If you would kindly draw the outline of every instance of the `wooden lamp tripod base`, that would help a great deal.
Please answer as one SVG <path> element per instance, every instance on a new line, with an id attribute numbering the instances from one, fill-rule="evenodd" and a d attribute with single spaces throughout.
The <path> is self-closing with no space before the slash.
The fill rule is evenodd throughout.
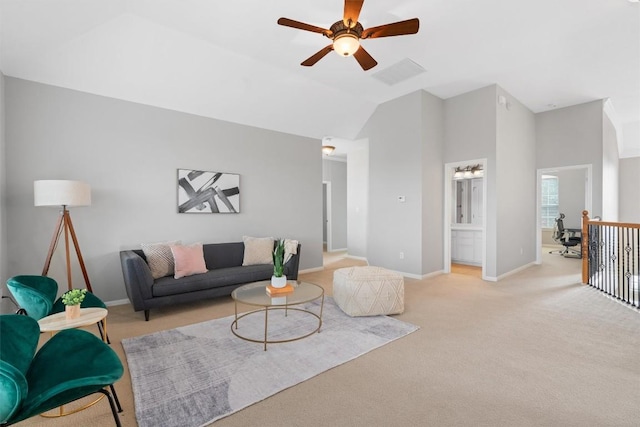
<path id="1" fill-rule="evenodd" d="M 92 292 L 92 288 L 89 279 L 81 252 L 69 212 L 66 205 L 62 205 L 62 209 L 60 213 L 45 262 L 42 275 L 46 276 L 49 270 L 52 257 L 62 233 L 64 233 L 66 268 L 68 287 L 70 291 L 72 288 L 72 281 L 69 236 L 70 234 L 84 279 L 87 291 Z"/>

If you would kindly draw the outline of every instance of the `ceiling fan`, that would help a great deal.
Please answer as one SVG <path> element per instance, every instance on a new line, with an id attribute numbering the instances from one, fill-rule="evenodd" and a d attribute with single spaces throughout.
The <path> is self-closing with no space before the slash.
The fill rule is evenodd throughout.
<path id="1" fill-rule="evenodd" d="M 332 43 L 322 49 L 301 63 L 304 66 L 312 66 L 332 50 L 336 51 L 339 55 L 348 57 L 353 55 L 364 70 L 369 70 L 377 65 L 376 61 L 360 44 L 360 39 L 376 38 L 412 34 L 417 33 L 419 28 L 419 20 L 415 18 L 407 20 L 364 29 L 358 20 L 364 0 L 345 0 L 343 19 L 334 23 L 329 29 L 322 28 L 286 18 L 280 18 L 277 22 L 281 25 L 312 32 L 319 33 L 332 40 Z"/>

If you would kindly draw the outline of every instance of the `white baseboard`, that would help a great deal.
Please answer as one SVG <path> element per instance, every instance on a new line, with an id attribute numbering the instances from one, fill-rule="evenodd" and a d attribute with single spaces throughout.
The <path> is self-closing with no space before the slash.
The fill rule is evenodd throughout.
<path id="1" fill-rule="evenodd" d="M 510 271 L 503 274 L 497 277 L 493 276 L 485 276 L 484 275 L 483 280 L 495 282 L 499 281 L 505 278 L 520 272 L 528 268 L 536 265 L 536 261 L 534 261 L 527 264 Z"/>
<path id="2" fill-rule="evenodd" d="M 117 300 L 105 302 L 105 305 L 108 306 L 116 306 L 121 305 L 130 304 L 130 300 L 128 299 L 119 299 L 121 300 Z"/>
<path id="3" fill-rule="evenodd" d="M 424 275 L 422 275 L 422 279 L 426 279 L 438 276 L 444 274 L 444 270 L 440 270 L 434 272 L 428 273 Z"/>
<path id="4" fill-rule="evenodd" d="M 367 262 L 368 265 L 369 263 L 366 257 L 363 257 L 352 255 L 347 254 L 346 257 L 346 258 L 363 261 Z"/>
<path id="5" fill-rule="evenodd" d="M 444 271 L 442 270 L 425 274 L 423 275 L 416 274 L 393 270 L 390 270 L 405 277 L 413 279 L 420 280 L 427 279 L 433 277 L 438 276 L 444 273 Z"/>
<path id="6" fill-rule="evenodd" d="M 326 251 L 329 253 L 345 251 L 349 248 L 336 248 L 338 249 L 333 249 Z"/>
<path id="7" fill-rule="evenodd" d="M 299 274 L 310 273 L 319 271 L 323 271 L 324 269 L 324 267 L 314 267 L 316 268 L 312 268 L 301 270 L 298 272 Z"/>

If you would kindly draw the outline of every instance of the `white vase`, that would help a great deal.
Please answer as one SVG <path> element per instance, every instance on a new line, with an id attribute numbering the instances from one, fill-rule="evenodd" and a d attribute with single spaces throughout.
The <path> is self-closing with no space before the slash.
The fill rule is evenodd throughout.
<path id="1" fill-rule="evenodd" d="M 287 280 L 285 275 L 281 277 L 272 276 L 271 281 L 271 285 L 275 288 L 283 288 L 287 285 Z"/>

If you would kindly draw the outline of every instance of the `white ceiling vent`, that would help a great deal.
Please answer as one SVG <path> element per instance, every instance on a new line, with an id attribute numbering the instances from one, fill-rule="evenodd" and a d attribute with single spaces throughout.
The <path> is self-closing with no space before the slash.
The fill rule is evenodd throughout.
<path id="1" fill-rule="evenodd" d="M 406 58 L 397 63 L 372 75 L 373 77 L 386 84 L 391 86 L 426 72 L 424 68 L 410 59 Z"/>

